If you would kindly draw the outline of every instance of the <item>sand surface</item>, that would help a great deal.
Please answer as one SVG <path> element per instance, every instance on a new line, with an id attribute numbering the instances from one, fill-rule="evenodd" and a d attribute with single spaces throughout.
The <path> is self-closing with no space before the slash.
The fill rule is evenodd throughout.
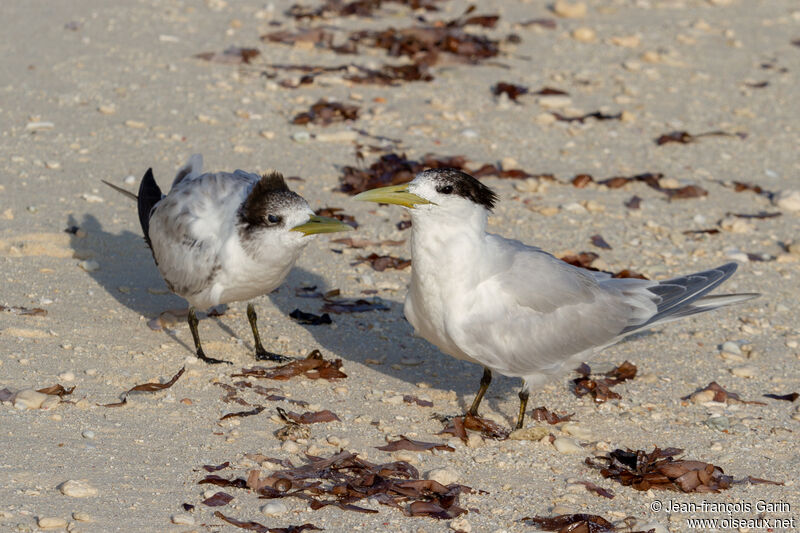
<path id="1" fill-rule="evenodd" d="M 357 56 L 342 56 L 318 47 L 260 42 L 262 33 L 324 25 L 342 42 L 350 30 L 411 26 L 419 15 L 431 20 L 454 20 L 468 4 L 442 0 L 437 14 L 388 3 L 371 17 L 342 17 L 298 22 L 285 14 L 290 2 L 74 1 L 4 0 L 0 46 L 0 232 L 1 306 L 45 309 L 46 317 L 0 311 L 0 390 L 38 389 L 59 383 L 75 391 L 47 409 L 17 409 L 12 395 L 0 405 L 0 531 L 35 531 L 47 526 L 75 531 L 240 531 L 212 516 L 215 511 L 275 528 L 310 523 L 329 531 L 535 531 L 522 517 L 566 513 L 597 513 L 623 527 L 626 516 L 635 530 L 688 531 L 687 518 L 757 518 L 760 513 L 653 512 L 653 502 L 783 502 L 761 518 L 800 520 L 798 404 L 761 396 L 800 391 L 800 275 L 798 203 L 725 186 L 739 180 L 775 193 L 800 189 L 800 45 L 800 6 L 795 0 L 593 0 L 582 18 L 559 17 L 542 1 L 482 3 L 475 12 L 501 15 L 495 29 L 468 26 L 467 31 L 502 41 L 499 55 L 476 66 L 448 59 L 430 68 L 435 79 L 392 87 L 353 84 L 334 71 L 294 90 L 280 86 L 281 80 L 297 81 L 302 73 L 271 70 L 270 64 L 336 65 L 353 62 L 372 67 L 401 60 L 364 45 Z M 605 350 L 591 364 L 601 372 L 627 360 L 637 364 L 639 376 L 614 388 L 622 397 L 600 405 L 571 393 L 572 372 L 531 395 L 529 406 L 573 414 L 576 427 L 547 426 L 554 438 L 571 438 L 584 449 L 567 455 L 545 440 L 470 440 L 470 447 L 443 435 L 434 414 L 455 415 L 470 406 L 481 368 L 449 358 L 414 334 L 401 311 L 410 269 L 376 271 L 356 258 L 373 252 L 408 258 L 410 231 L 395 228 L 407 216 L 401 208 L 360 204 L 338 190 L 342 166 L 357 164 L 352 140 L 418 157 L 466 155 L 473 169 L 487 163 L 555 176 L 557 181 L 484 178 L 501 196 L 490 230 L 557 253 L 597 252 L 596 267 L 616 271 L 627 267 L 656 279 L 739 260 L 741 270 L 723 287 L 729 292 L 761 292 L 761 299 L 663 327 Z M 223 317 L 203 319 L 199 329 L 209 355 L 233 360 L 234 366 L 208 366 L 194 358 L 189 328 L 181 318 L 157 332 L 147 322 L 186 303 L 166 290 L 142 238 L 133 203 L 99 183 L 103 178 L 133 191 L 148 166 L 165 189 L 179 166 L 194 152 L 203 153 L 207 170 L 282 170 L 312 207 L 341 207 L 361 224 L 352 237 L 407 242 L 356 250 L 317 237 L 279 290 L 256 300 L 264 343 L 274 351 L 301 357 L 318 348 L 327 359 L 342 358 L 346 380 L 250 381 L 337 414 L 342 421 L 310 425 L 310 438 L 284 445 L 273 433 L 283 426 L 275 407 L 302 412 L 296 405 L 266 400 L 246 389 L 238 395 L 250 404 L 267 407 L 260 415 L 219 421 L 221 415 L 251 408 L 221 400 L 233 372 L 254 364 L 244 303 L 232 304 Z M 235 500 L 220 508 L 204 506 L 203 465 L 232 464 L 216 474 L 232 478 L 262 467 L 244 456 L 257 453 L 302 464 L 304 453 L 327 457 L 342 448 L 377 463 L 406 459 L 425 477 L 431 469 L 450 468 L 459 483 L 482 491 L 460 497 L 468 513 L 452 520 L 405 516 L 399 509 L 362 501 L 378 514 L 364 514 L 328 507 L 313 512 L 303 500 L 287 497 L 277 517 L 259 512 L 267 501 L 244 489 L 225 489 Z M 780 485 L 742 483 L 718 494 L 638 491 L 602 477 L 582 460 L 618 448 L 652 450 L 653 446 L 684 448 L 685 457 L 714 463 L 736 479 L 751 476 L 784 482 Z M 332 315 L 333 325 L 303 326 L 287 317 L 296 308 L 319 314 L 323 301 L 296 296 L 298 288 L 339 289 L 343 297 L 378 297 L 390 310 Z M 663 172 L 665 188 L 698 185 L 708 196 L 676 200 L 640 182 L 617 188 L 571 186 L 572 177 L 586 172 L 596 179 Z M 361 107 L 358 120 L 326 126 L 289 124 L 321 96 Z M 482 406 L 482 414 L 510 427 L 516 417 L 518 381 L 497 376 Z M 456 451 L 392 454 L 374 449 L 400 434 L 419 440 L 450 443 Z M 262 53 L 249 64 L 210 63 L 192 56 L 231 46 L 257 47 Z M 569 92 L 567 99 L 526 94 L 515 103 L 490 91 L 500 81 Z M 755 404 L 681 400 L 713 381 Z M 123 407 L 107 408 L 135 384 L 166 381 L 185 365 L 185 374 L 167 391 L 131 394 Z M 704 137 L 691 144 L 655 144 L 658 135 L 681 131 L 747 134 Z M 558 121 L 552 112 L 573 117 L 597 111 L 623 114 L 620 120 Z M 70 497 L 60 489 L 67 480 L 82 480 L 96 491 L 85 497 Z M 613 499 L 596 496 L 576 481 L 590 481 L 617 493 Z M 403 394 L 431 400 L 433 408 L 403 403 Z M 555 29 L 516 23 L 539 18 L 553 19 Z M 612 249 L 593 247 L 591 236 L 600 234 Z M 721 353 L 719 345 L 733 341 L 741 353 Z M 353 131 L 400 140 L 394 146 Z M 363 147 L 366 166 L 381 155 Z M 761 212 L 781 214 L 770 218 L 736 218 Z M 642 199 L 639 210 L 624 206 L 635 195 Z"/>

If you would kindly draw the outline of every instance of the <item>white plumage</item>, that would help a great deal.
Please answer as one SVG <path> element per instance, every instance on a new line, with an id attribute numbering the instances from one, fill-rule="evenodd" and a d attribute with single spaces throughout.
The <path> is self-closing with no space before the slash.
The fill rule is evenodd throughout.
<path id="1" fill-rule="evenodd" d="M 248 300 L 270 292 L 281 284 L 309 241 L 306 236 L 313 234 L 349 230 L 349 226 L 330 218 L 316 216 L 303 198 L 288 189 L 282 176 L 274 171 L 261 176 L 240 170 L 232 172 L 202 173 L 202 157 L 196 153 L 178 172 L 167 195 L 162 194 L 149 169 L 144 177 L 137 196 L 110 184 L 114 188 L 137 199 L 141 226 L 160 273 L 170 289 L 189 302 L 189 322 L 198 357 L 210 363 L 223 362 L 205 356 L 199 339 L 195 309 L 206 309 L 216 305 Z M 266 351 L 261 344 L 256 324 L 257 317 L 253 305 L 248 303 L 247 315 L 253 332 L 257 359 L 279 360 L 283 357 Z"/>
<path id="2" fill-rule="evenodd" d="M 470 412 L 474 415 L 494 371 L 525 380 L 518 428 L 521 427 L 528 391 L 559 373 L 591 357 L 598 350 L 634 332 L 663 322 L 752 298 L 751 294 L 703 297 L 736 271 L 733 263 L 711 270 L 663 282 L 635 279 L 617 279 L 605 274 L 574 267 L 535 247 L 486 232 L 487 217 L 497 197 L 474 177 L 453 169 L 435 169 L 420 173 L 410 184 L 367 191 L 356 199 L 397 204 L 410 208 L 412 220 L 412 276 L 405 304 L 405 315 L 418 334 L 452 356 L 480 364 L 487 370 Z"/>

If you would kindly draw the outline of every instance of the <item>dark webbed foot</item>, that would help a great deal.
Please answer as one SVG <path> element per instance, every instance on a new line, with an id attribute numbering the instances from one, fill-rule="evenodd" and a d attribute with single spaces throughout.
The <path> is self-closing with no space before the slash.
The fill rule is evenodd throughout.
<path id="1" fill-rule="evenodd" d="M 252 303 L 248 303 L 247 308 L 247 316 L 253 333 L 255 348 L 255 358 L 260 361 L 287 362 L 294 360 L 293 358 L 276 353 L 270 352 L 264 348 L 261 342 L 257 326 L 257 315 L 254 307 Z"/>
<path id="2" fill-rule="evenodd" d="M 194 308 L 190 308 L 189 310 L 187 319 L 189 324 L 196 350 L 196 356 L 201 360 L 208 364 L 221 364 L 219 363 L 233 364 L 229 361 L 213 358 L 206 356 L 204 352 L 201 344 L 197 327 L 198 325 L 198 320 L 196 316 Z"/>
<path id="3" fill-rule="evenodd" d="M 256 360 L 263 361 L 270 361 L 284 363 L 289 362 L 294 360 L 294 358 L 287 356 L 267 351 L 262 347 L 260 351 L 257 347 L 255 355 Z"/>

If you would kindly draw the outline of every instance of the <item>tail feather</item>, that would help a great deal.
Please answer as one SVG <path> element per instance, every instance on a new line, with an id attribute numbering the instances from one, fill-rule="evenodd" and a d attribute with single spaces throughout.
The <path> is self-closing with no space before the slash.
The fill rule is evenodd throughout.
<path id="1" fill-rule="evenodd" d="M 153 176 L 152 168 L 149 168 L 145 174 L 140 185 L 138 197 L 138 214 L 144 237 L 149 247 L 152 247 L 149 235 L 149 222 L 152 209 L 163 197 L 163 195 Z"/>
<path id="2" fill-rule="evenodd" d="M 181 182 L 188 177 L 190 178 L 202 174 L 203 158 L 201 154 L 193 154 L 183 166 L 178 170 L 171 186 L 173 188 L 177 186 Z"/>
<path id="3" fill-rule="evenodd" d="M 713 290 L 730 277 L 736 270 L 738 265 L 734 263 L 728 263 L 717 268 L 688 275 L 683 277 L 666 280 L 646 289 L 661 299 L 657 303 L 657 312 L 644 323 L 629 326 L 623 330 L 622 335 L 648 328 L 654 325 L 666 322 L 748 300 L 758 296 L 758 294 L 750 293 L 706 296 L 709 292 Z"/>
<path id="4" fill-rule="evenodd" d="M 138 201 L 138 196 L 135 194 L 127 190 L 109 182 L 105 180 L 100 180 L 105 184 L 111 188 L 135 201 Z"/>

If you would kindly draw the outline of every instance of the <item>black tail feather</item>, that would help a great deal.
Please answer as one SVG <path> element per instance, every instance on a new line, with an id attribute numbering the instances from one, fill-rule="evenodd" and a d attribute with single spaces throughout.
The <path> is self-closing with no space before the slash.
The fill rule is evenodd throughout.
<path id="1" fill-rule="evenodd" d="M 138 214 L 143 233 L 148 246 L 152 248 L 151 242 L 149 236 L 149 222 L 152 208 L 162 199 L 163 195 L 153 176 L 152 168 L 149 168 L 145 174 L 140 185 L 138 196 Z"/>

